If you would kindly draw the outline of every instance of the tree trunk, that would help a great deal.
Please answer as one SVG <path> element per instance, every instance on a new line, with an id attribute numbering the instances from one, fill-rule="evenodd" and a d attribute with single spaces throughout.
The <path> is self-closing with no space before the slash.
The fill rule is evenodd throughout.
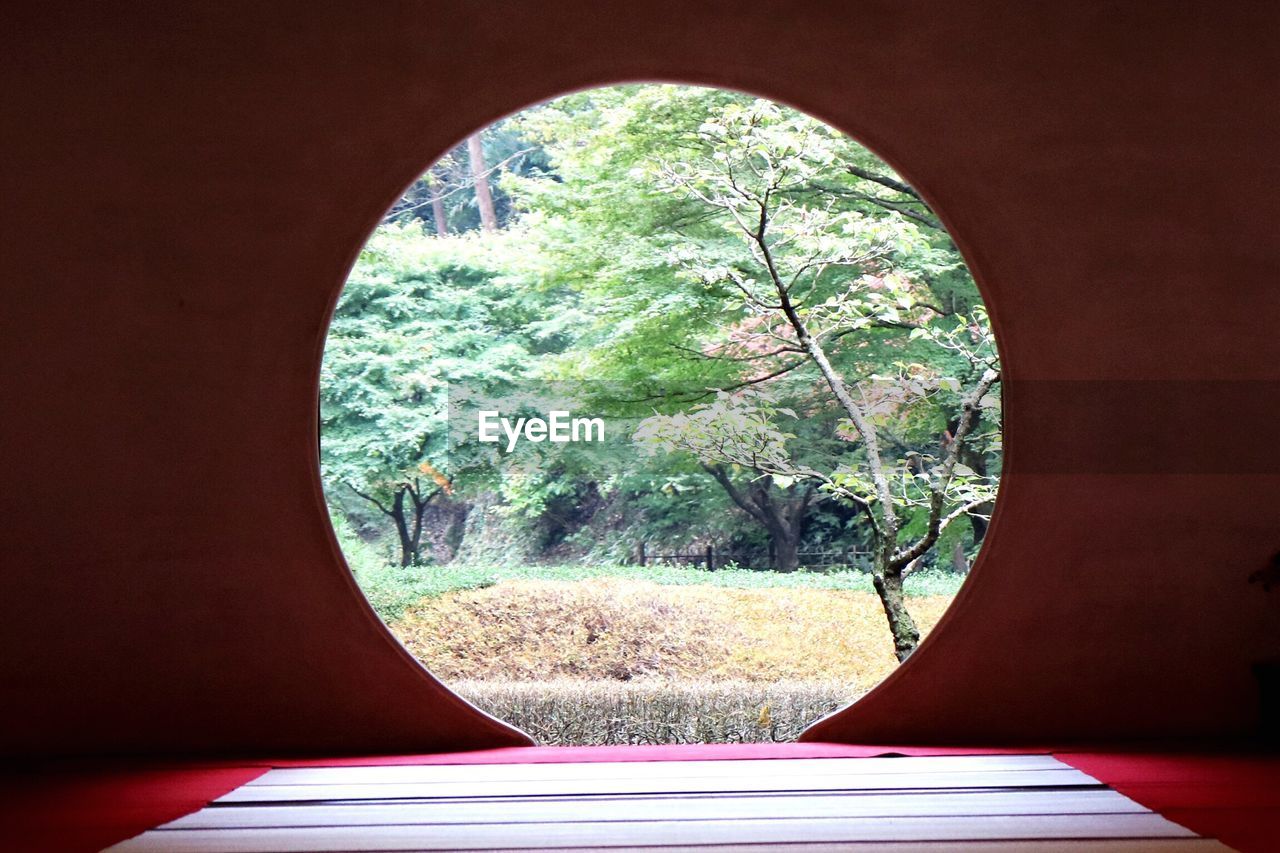
<path id="1" fill-rule="evenodd" d="M 449 501 L 449 519 L 445 526 L 443 541 L 448 561 L 454 559 L 462 544 L 466 527 L 466 520 L 471 508 L 470 504 L 464 501 Z"/>
<path id="2" fill-rule="evenodd" d="M 352 484 L 347 484 L 357 495 L 373 504 L 381 512 L 392 520 L 396 529 L 400 550 L 400 566 L 405 567 L 418 564 L 426 510 L 431 500 L 439 490 L 422 498 L 422 493 L 415 479 L 415 486 L 402 485 L 395 491 L 391 506 L 388 507 L 371 494 L 359 490 Z M 406 509 L 405 496 L 410 498 L 412 508 Z"/>
<path id="3" fill-rule="evenodd" d="M 425 516 L 430 500 L 430 496 L 423 500 L 407 487 L 403 487 L 396 492 L 391 511 L 387 513 L 394 520 L 400 547 L 400 566 L 405 567 L 417 565 L 421 562 L 421 543 Z M 410 497 L 410 506 L 406 507 L 405 496 Z"/>
<path id="4" fill-rule="evenodd" d="M 808 487 L 797 497 L 787 501 L 774 500 L 768 485 L 757 482 L 745 491 L 734 483 L 722 466 L 703 463 L 702 467 L 720 484 L 735 505 L 763 527 L 769 536 L 771 561 L 774 569 L 781 572 L 792 572 L 798 568 L 798 548 L 805 519 L 814 490 Z"/>
<path id="5" fill-rule="evenodd" d="M 388 514 L 392 519 L 396 528 L 400 549 L 400 566 L 405 567 L 417 564 L 417 546 L 410 528 L 409 519 L 405 510 L 405 501 L 406 489 L 401 489 L 396 491 L 391 510 Z"/>
<path id="6" fill-rule="evenodd" d="M 432 215 L 437 236 L 447 236 L 449 232 L 446 212 L 442 197 L 438 193 L 432 195 L 431 202 Z"/>
<path id="7" fill-rule="evenodd" d="M 440 176 L 438 168 L 433 168 L 429 173 L 429 189 L 431 193 L 430 202 L 434 226 L 437 236 L 447 236 L 449 232 L 447 214 L 443 199 L 444 183 Z"/>
<path id="8" fill-rule="evenodd" d="M 497 231 L 497 218 L 489 184 L 483 150 L 481 135 L 475 134 L 467 139 L 468 151 L 477 205 L 483 229 L 489 232 Z"/>
<path id="9" fill-rule="evenodd" d="M 981 544 L 989 524 L 988 519 L 994 509 L 994 502 L 988 502 L 975 508 L 978 514 L 970 514 L 968 518 L 974 538 L 974 544 Z M 989 474 L 985 455 L 971 445 L 966 444 L 959 451 L 959 461 L 984 478 Z M 948 434 L 954 436 L 960 425 L 960 418 L 952 418 L 948 425 Z M 971 417 L 971 428 L 977 428 L 981 423 L 981 411 L 979 410 Z"/>
<path id="10" fill-rule="evenodd" d="M 954 571 L 958 574 L 967 574 L 969 567 L 963 543 L 957 540 L 953 548 L 952 559 Z"/>
<path id="11" fill-rule="evenodd" d="M 919 632 L 905 605 L 902 574 L 898 571 L 884 572 L 877 571 L 873 575 L 873 582 L 886 616 L 893 639 L 895 654 L 900 663 L 904 661 L 913 653 L 919 642 Z"/>
<path id="12" fill-rule="evenodd" d="M 408 556 L 409 562 L 404 562 L 405 556 L 402 552 L 402 565 L 419 565 L 421 560 L 422 537 L 426 512 L 432 498 L 439 491 L 428 494 L 424 497 L 416 478 L 412 487 L 405 486 L 398 495 L 407 494 L 411 502 L 411 514 L 407 532 Z M 402 548 L 407 540 L 402 536 Z"/>
<path id="13" fill-rule="evenodd" d="M 970 514 L 969 519 L 973 533 L 975 544 L 982 544 L 989 525 L 989 518 L 994 510 L 994 501 L 979 505 L 976 509 L 977 514 Z"/>
<path id="14" fill-rule="evenodd" d="M 770 531 L 773 546 L 772 551 L 774 571 L 788 573 L 796 571 L 799 567 L 798 546 L 798 538 L 790 535 L 787 531 Z"/>
<path id="15" fill-rule="evenodd" d="M 799 566 L 798 550 L 812 490 L 806 487 L 802 493 L 786 501 L 770 501 L 770 506 L 774 520 L 772 524 L 767 525 L 773 545 L 771 549 L 775 571 L 789 573 L 798 570 Z"/>
<path id="16" fill-rule="evenodd" d="M 422 536 L 424 524 L 424 518 L 427 504 L 424 502 L 420 504 L 415 503 L 413 523 L 411 531 L 412 561 L 412 565 L 418 565 L 421 561 Z"/>

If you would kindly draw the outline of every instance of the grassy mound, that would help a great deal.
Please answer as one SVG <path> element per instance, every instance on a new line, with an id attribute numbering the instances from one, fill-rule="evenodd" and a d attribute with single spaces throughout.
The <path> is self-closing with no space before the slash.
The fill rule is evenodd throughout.
<path id="1" fill-rule="evenodd" d="M 805 589 L 744 589 L 666 585 L 630 579 L 599 578 L 583 581 L 507 581 L 482 589 L 453 592 L 421 601 L 390 626 L 406 647 L 434 673 L 445 680 L 516 681 L 582 680 L 599 681 L 663 680 L 776 682 L 782 680 L 839 683 L 863 692 L 886 676 L 897 665 L 880 605 L 874 594 L 844 590 Z M 924 631 L 932 627 L 950 601 L 949 595 L 911 598 L 909 606 Z"/>

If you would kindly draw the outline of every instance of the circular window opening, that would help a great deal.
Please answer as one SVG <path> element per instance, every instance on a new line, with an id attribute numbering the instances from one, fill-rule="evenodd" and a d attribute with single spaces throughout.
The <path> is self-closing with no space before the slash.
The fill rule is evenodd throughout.
<path id="1" fill-rule="evenodd" d="M 477 133 L 430 168 L 385 215 L 351 273 L 331 323 L 321 374 L 322 467 L 333 522 L 356 579 L 391 630 L 426 667 L 475 704 L 549 744 L 793 740 L 807 724 L 867 692 L 912 652 L 955 595 L 981 545 L 994 504 L 1000 468 L 1000 403 L 997 352 L 976 286 L 951 238 L 918 192 L 866 148 L 808 115 L 743 93 L 676 85 L 630 85 L 580 92 L 524 111 Z"/>

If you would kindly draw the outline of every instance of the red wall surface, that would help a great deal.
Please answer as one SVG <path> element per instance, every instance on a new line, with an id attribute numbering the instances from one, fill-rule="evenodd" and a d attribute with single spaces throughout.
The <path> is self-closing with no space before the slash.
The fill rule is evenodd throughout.
<path id="1" fill-rule="evenodd" d="M 675 80 L 746 89 L 800 107 L 869 143 L 926 194 L 962 245 L 992 309 L 1006 364 L 1007 466 L 996 520 L 973 577 L 936 634 L 880 689 L 810 733 L 829 740 L 957 742 L 1244 734 L 1257 723 L 1251 662 L 1280 654 L 1280 597 L 1245 581 L 1280 548 L 1280 469 L 1273 432 L 1280 417 L 1280 178 L 1275 151 L 1280 98 L 1280 6 L 1258 3 L 742 2 L 237 2 L 10 5 L 0 22 L 4 157 L 0 164 L 0 562 L 0 750 L 6 753 L 412 751 L 523 743 L 522 736 L 468 708 L 417 666 L 370 613 L 343 564 L 327 522 L 317 475 L 316 380 L 328 314 L 357 251 L 385 208 L 436 157 L 481 125 L 569 89 L 627 80 Z"/>

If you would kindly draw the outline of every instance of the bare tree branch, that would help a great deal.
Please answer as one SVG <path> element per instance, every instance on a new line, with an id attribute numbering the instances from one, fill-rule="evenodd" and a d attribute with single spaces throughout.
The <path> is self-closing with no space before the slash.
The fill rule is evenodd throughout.
<path id="1" fill-rule="evenodd" d="M 962 411 L 952 440 L 948 446 L 944 459 L 937 473 L 930 500 L 930 514 L 926 533 L 915 544 L 892 555 L 889 561 L 890 567 L 901 567 L 922 556 L 935 544 L 942 530 L 942 517 L 947 487 L 950 483 L 960 452 L 973 425 L 980 401 L 1000 378 L 1000 372 L 988 368 L 977 385 L 962 401 Z"/>
<path id="2" fill-rule="evenodd" d="M 736 505 L 758 522 L 766 525 L 768 522 L 761 509 L 749 500 L 737 487 L 724 469 L 722 465 L 702 462 L 701 466 L 721 485 L 732 501 Z"/>
<path id="3" fill-rule="evenodd" d="M 775 357 L 783 353 L 804 353 L 801 349 L 794 347 L 781 347 L 767 352 L 757 353 L 747 356 L 736 356 L 713 354 L 709 354 L 701 350 L 679 344 L 669 344 L 672 348 L 698 356 L 703 359 L 747 363 Z M 727 343 L 719 345 L 720 350 L 726 348 L 731 345 Z"/>
<path id="4" fill-rule="evenodd" d="M 846 171 L 855 176 L 881 185 L 894 190 L 911 196 L 923 203 L 921 196 L 914 188 L 904 182 L 852 165 L 846 165 Z"/>
<path id="5" fill-rule="evenodd" d="M 443 200 L 462 192 L 473 189 L 478 178 L 487 178 L 513 161 L 533 151 L 535 147 L 527 147 L 516 152 L 484 170 L 482 174 L 473 177 L 445 192 L 433 195 L 428 200 L 406 207 L 393 209 L 381 220 L 381 224 L 386 224 L 395 220 L 402 215 Z"/>
<path id="6" fill-rule="evenodd" d="M 395 518 L 396 514 L 377 499 L 370 495 L 362 492 L 356 488 L 353 484 L 348 481 L 344 481 L 349 488 L 360 497 L 372 503 L 382 512 L 390 517 Z"/>

